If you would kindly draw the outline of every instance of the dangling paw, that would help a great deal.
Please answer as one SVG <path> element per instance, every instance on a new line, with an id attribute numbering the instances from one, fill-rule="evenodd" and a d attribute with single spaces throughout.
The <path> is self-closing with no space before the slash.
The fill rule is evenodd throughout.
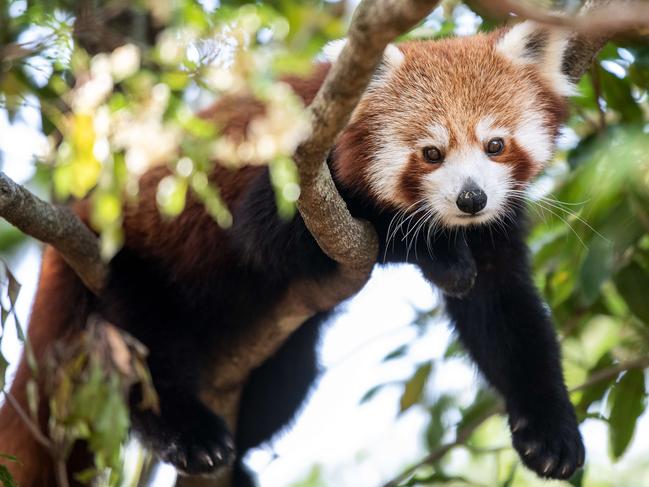
<path id="1" fill-rule="evenodd" d="M 235 459 L 235 449 L 232 436 L 224 422 L 219 416 L 213 413 L 197 399 L 191 396 L 170 398 L 160 395 L 160 415 L 150 411 L 134 411 L 132 424 L 143 440 L 162 460 L 171 464 L 181 473 L 189 475 L 213 475 L 220 467 L 231 465 Z"/>
<path id="2" fill-rule="evenodd" d="M 536 417 L 510 413 L 510 424 L 513 444 L 525 466 L 537 473 L 540 477 L 556 479 L 569 479 L 577 469 L 583 466 L 585 459 L 585 451 L 580 432 L 573 413 L 570 411 L 562 416 Z"/>
<path id="3" fill-rule="evenodd" d="M 191 475 L 210 475 L 216 472 L 220 467 L 232 464 L 235 458 L 235 449 L 233 440 L 226 426 L 219 417 L 207 411 L 207 414 L 195 415 L 186 417 L 182 425 L 176 425 L 175 432 L 171 434 L 169 443 L 158 452 L 161 459 L 175 466 L 180 473 Z"/>

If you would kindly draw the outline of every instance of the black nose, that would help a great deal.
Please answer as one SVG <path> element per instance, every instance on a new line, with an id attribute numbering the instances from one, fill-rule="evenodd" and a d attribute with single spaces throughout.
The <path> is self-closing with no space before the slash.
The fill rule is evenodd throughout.
<path id="1" fill-rule="evenodd" d="M 482 210 L 486 206 L 487 200 L 487 196 L 483 190 L 478 187 L 475 183 L 472 182 L 464 186 L 460 192 L 456 201 L 457 206 L 462 212 L 470 214 L 475 214 Z"/>

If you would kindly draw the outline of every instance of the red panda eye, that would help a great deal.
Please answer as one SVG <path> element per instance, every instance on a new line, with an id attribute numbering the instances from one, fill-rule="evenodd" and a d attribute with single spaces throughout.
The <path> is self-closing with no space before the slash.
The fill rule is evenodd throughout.
<path id="1" fill-rule="evenodd" d="M 439 148 L 432 146 L 423 148 L 423 156 L 427 163 L 440 164 L 443 160 L 443 155 Z"/>
<path id="2" fill-rule="evenodd" d="M 489 141 L 486 145 L 486 151 L 488 155 L 492 156 L 500 154 L 503 151 L 505 144 L 502 138 L 494 138 Z"/>

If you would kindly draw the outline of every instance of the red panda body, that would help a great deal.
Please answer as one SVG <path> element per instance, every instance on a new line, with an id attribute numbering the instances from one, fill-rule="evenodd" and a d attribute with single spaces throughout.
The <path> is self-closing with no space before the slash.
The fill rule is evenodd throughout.
<path id="1" fill-rule="evenodd" d="M 570 87 L 560 71 L 566 36 L 525 23 L 509 30 L 444 41 L 415 41 L 387 47 L 382 64 L 328 159 L 337 186 L 354 216 L 372 221 L 380 237 L 382 262 L 411 262 L 419 266 L 424 276 L 444 292 L 448 313 L 464 344 L 484 375 L 505 399 L 515 446 L 526 465 L 544 477 L 567 478 L 584 462 L 584 449 L 562 378 L 558 346 L 551 322 L 531 280 L 525 240 L 525 212 L 520 203 L 520 193 L 552 155 Z M 300 405 L 317 373 L 316 346 L 319 329 L 329 312 L 320 313 L 304 324 L 273 357 L 253 374 L 243 394 L 236 439 L 232 439 L 224 423 L 197 399 L 202 372 L 214 349 L 243 333 L 280 298 L 290 284 L 298 279 L 321 279 L 336 270 L 336 264 L 323 254 L 298 215 L 289 222 L 278 218 L 267 168 L 247 167 L 234 171 L 217 166 L 211 178 L 233 213 L 233 227 L 220 229 L 197 200 L 189 198 L 184 213 L 170 222 L 159 215 L 155 200 L 156 185 L 169 172 L 164 166 L 152 169 L 141 178 L 139 204 L 125 207 L 125 246 L 111 263 L 111 278 L 104 294 L 94 299 L 54 252 L 47 249 L 29 331 L 36 352 L 41 357 L 50 342 L 78 327 L 89 312 L 96 312 L 139 338 L 150 350 L 149 366 L 160 397 L 161 415 L 132 409 L 134 430 L 160 457 L 187 473 L 208 475 L 252 447 L 269 438 L 288 423 Z M 41 463 L 46 456 L 7 404 L 0 412 L 0 450 L 20 455 L 23 465 L 12 467 L 21 486 L 49 485 Z M 249 120 L 263 113 L 263 106 L 249 99 L 224 99 L 202 115 L 225 127 L 226 136 L 243 140 Z M 308 105 L 328 71 L 327 63 L 317 66 L 310 80 L 287 80 Z M 27 369 L 24 363 L 11 390 L 23 404 Z M 238 462 L 234 485 L 252 485 L 252 480 Z"/>

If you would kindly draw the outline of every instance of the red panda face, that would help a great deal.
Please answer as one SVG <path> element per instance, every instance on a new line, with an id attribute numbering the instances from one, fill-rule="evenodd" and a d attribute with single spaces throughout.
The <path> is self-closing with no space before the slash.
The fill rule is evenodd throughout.
<path id="1" fill-rule="evenodd" d="M 359 193 L 366 193 L 381 206 L 406 211 L 421 211 L 431 222 L 446 227 L 481 224 L 505 217 L 514 191 L 523 189 L 552 156 L 560 124 L 566 112 L 565 97 L 573 88 L 561 72 L 562 56 L 568 40 L 564 33 L 548 30 L 529 22 L 524 22 L 508 30 L 440 41 L 414 41 L 388 47 L 382 65 L 353 115 L 351 123 L 342 135 L 336 148 L 335 172 L 342 182 Z"/>

